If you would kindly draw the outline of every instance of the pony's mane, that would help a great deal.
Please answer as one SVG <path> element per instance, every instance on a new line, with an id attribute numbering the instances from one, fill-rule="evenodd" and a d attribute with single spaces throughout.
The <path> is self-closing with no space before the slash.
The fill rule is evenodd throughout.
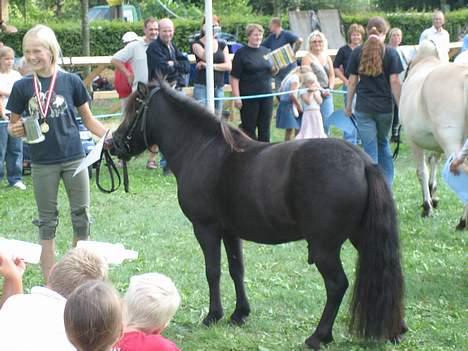
<path id="1" fill-rule="evenodd" d="M 156 87 L 160 86 L 160 92 L 164 94 L 164 97 L 170 99 L 175 102 L 176 108 L 180 110 L 181 116 L 185 117 L 185 122 L 207 131 L 220 131 L 225 142 L 230 146 L 231 150 L 241 152 L 242 148 L 240 145 L 245 143 L 246 140 L 251 140 L 244 133 L 230 126 L 224 118 L 219 119 L 213 114 L 193 99 L 182 94 L 174 90 L 165 80 L 157 78 L 156 80 L 149 83 L 147 86 L 149 92 Z M 136 108 L 138 100 L 138 92 L 134 92 L 129 96 L 125 110 L 123 123 L 129 124 L 136 112 Z"/>

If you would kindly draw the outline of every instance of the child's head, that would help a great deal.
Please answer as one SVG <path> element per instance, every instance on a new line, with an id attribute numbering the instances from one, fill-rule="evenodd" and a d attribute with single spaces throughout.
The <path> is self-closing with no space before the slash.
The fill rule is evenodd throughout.
<path id="1" fill-rule="evenodd" d="M 71 294 L 67 300 L 64 311 L 64 321 L 66 334 L 71 343 L 76 347 L 78 351 L 110 351 L 122 334 L 123 330 L 122 315 L 122 307 L 120 298 L 116 290 L 108 283 L 98 280 L 87 282 L 80 286 Z"/>
<path id="2" fill-rule="evenodd" d="M 36 25 L 25 34 L 23 38 L 23 50 L 27 63 L 33 71 L 36 71 L 43 68 L 44 65 L 50 66 L 59 64 L 58 63 L 61 52 L 60 46 L 52 29 L 44 25 Z"/>
<path id="3" fill-rule="evenodd" d="M 102 257 L 91 250 L 84 248 L 73 248 L 64 255 L 61 260 L 56 263 L 52 268 L 48 277 L 47 286 L 52 290 L 60 294 L 66 298 L 79 286 L 84 283 L 91 280 L 103 280 L 107 279 L 108 265 Z"/>
<path id="4" fill-rule="evenodd" d="M 14 59 L 14 50 L 11 48 L 7 46 L 4 46 L 0 47 L 0 70 L 7 70 L 12 68 L 13 67 Z"/>
<path id="5" fill-rule="evenodd" d="M 140 275 L 134 276 L 130 279 L 130 283 L 124 299 L 126 304 L 126 316 L 125 321 L 126 327 L 140 330 L 144 332 L 153 334 L 162 332 L 174 315 L 178 308 L 180 303 L 180 296 L 172 280 L 163 274 L 155 273 L 148 273 Z"/>
<path id="6" fill-rule="evenodd" d="M 317 76 L 312 72 L 307 72 L 302 75 L 302 84 L 307 87 L 309 87 L 318 84 Z"/>

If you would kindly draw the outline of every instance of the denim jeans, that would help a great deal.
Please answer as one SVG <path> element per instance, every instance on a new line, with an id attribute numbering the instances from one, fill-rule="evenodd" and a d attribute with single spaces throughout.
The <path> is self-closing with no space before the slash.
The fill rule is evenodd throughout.
<path id="1" fill-rule="evenodd" d="M 325 132 L 328 136 L 328 127 L 326 122 L 329 116 L 334 112 L 333 97 L 331 94 L 329 96 L 323 97 L 323 101 L 321 105 L 320 106 L 320 111 L 322 116 L 323 124 L 325 128 Z"/>
<path id="2" fill-rule="evenodd" d="M 199 102 L 203 105 L 206 106 L 208 105 L 207 100 L 207 93 L 206 86 L 201 84 L 194 84 L 193 95 L 194 99 Z M 215 100 L 215 111 L 216 115 L 221 116 L 222 111 L 223 107 L 223 100 Z M 214 97 L 216 98 L 220 98 L 224 97 L 224 88 L 222 87 L 215 87 L 214 90 Z"/>
<path id="3" fill-rule="evenodd" d="M 23 159 L 22 154 L 22 141 L 20 138 L 16 138 L 9 135 L 7 131 L 7 123 L 1 123 L 0 126 L 0 181 L 2 180 L 5 172 L 4 167 L 5 163 L 6 165 L 7 179 L 10 185 L 14 184 L 22 178 L 22 163 Z"/>
<path id="4" fill-rule="evenodd" d="M 392 112 L 386 113 L 367 113 L 355 111 L 355 114 L 363 147 L 366 153 L 371 157 L 374 162 L 380 166 L 383 171 L 384 175 L 389 186 L 391 187 L 393 183 L 394 173 L 394 168 L 391 150 L 389 144 L 389 135 L 392 126 L 393 114 Z"/>

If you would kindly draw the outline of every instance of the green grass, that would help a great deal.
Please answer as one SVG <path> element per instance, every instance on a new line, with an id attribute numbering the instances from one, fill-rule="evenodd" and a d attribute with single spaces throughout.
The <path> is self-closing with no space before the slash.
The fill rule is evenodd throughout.
<path id="1" fill-rule="evenodd" d="M 303 343 L 318 323 L 325 300 L 323 282 L 315 267 L 307 265 L 307 255 L 305 242 L 268 246 L 245 242 L 246 286 L 252 308 L 251 316 L 244 327 L 232 327 L 224 320 L 215 327 L 207 328 L 200 324 L 207 311 L 208 297 L 202 254 L 193 234 L 191 224 L 183 215 L 177 203 L 175 177 L 163 177 L 160 171 L 145 170 L 146 156 L 141 156 L 130 164 L 130 194 L 121 191 L 110 195 L 100 193 L 92 182 L 92 240 L 119 242 L 139 252 L 139 259 L 111 268 L 110 278 L 120 291 L 124 293 L 131 275 L 144 272 L 156 271 L 166 274 L 174 280 L 182 296 L 182 305 L 165 333 L 183 350 L 304 350 Z M 465 232 L 455 232 L 454 228 L 461 213 L 461 204 L 442 182 L 440 182 L 440 206 L 433 218 L 425 219 L 420 218 L 421 197 L 415 171 L 407 147 L 403 145 L 401 157 L 396 161 L 396 177 L 394 191 L 399 214 L 406 286 L 406 317 L 410 330 L 403 342 L 396 346 L 388 344 L 365 344 L 347 333 L 349 290 L 342 305 L 334 327 L 335 342 L 329 345 L 329 350 L 465 350 L 468 346 L 467 291 L 468 283 L 466 267 L 467 248 Z M 37 228 L 30 224 L 36 214 L 30 176 L 24 178 L 29 190 L 21 192 L 0 185 L 0 235 L 30 241 L 37 241 Z M 71 229 L 67 199 L 62 187 L 59 194 L 60 210 L 60 222 L 57 233 L 58 257 L 71 247 Z M 234 291 L 223 255 L 222 295 L 227 317 L 233 311 L 235 302 Z M 344 244 L 342 255 L 346 272 L 351 284 L 354 276 L 355 250 L 348 244 Z M 24 278 L 26 292 L 34 285 L 43 284 L 38 266 L 29 266 Z M 282 132 L 273 130 L 274 140 L 282 139 Z"/>

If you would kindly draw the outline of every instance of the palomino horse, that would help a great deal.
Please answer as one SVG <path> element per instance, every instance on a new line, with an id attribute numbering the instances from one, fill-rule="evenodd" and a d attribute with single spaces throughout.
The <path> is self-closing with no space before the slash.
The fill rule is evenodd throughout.
<path id="1" fill-rule="evenodd" d="M 437 206 L 436 189 L 436 168 L 441 152 L 448 156 L 459 151 L 468 135 L 468 65 L 449 63 L 442 63 L 439 59 L 438 51 L 436 45 L 430 41 L 425 41 L 420 46 L 417 53 L 410 66 L 407 78 L 403 83 L 399 109 L 403 127 L 417 163 L 417 173 L 421 184 L 423 195 L 423 216 L 431 216 L 433 208 Z M 465 206 L 463 214 L 456 229 L 463 229 L 468 227 L 468 206 Z M 432 152 L 428 159 L 430 166 L 429 173 L 426 164 L 426 157 L 424 149 Z"/>
<path id="2" fill-rule="evenodd" d="M 366 338 L 376 339 L 383 338 L 397 340 L 406 329 L 403 319 L 403 279 L 400 262 L 398 225 L 392 195 L 379 169 L 359 148 L 337 139 L 302 140 L 276 144 L 257 142 L 218 119 L 194 101 L 174 91 L 165 82 L 159 82 L 151 92 L 146 85 L 140 83 L 137 90 L 129 99 L 125 119 L 114 134 L 113 153 L 125 161 L 141 153 L 150 145 L 158 144 L 177 180 L 179 205 L 193 225 L 194 233 L 203 251 L 210 298 L 209 311 L 203 323 L 209 325 L 221 319 L 223 315 L 220 292 L 221 258 L 221 241 L 225 245 L 231 278 L 234 282 L 236 294 L 236 306 L 231 318 L 232 323 L 242 324 L 251 311 L 244 286 L 244 269 L 241 239 L 267 244 L 277 244 L 305 239 L 308 244 L 308 262 L 316 265 L 325 282 L 327 301 L 316 331 L 305 342 L 316 351 L 324 344 L 332 341 L 332 328 L 348 283 L 340 258 L 341 246 L 349 238 L 359 254 L 350 318 L 353 331 Z"/>

